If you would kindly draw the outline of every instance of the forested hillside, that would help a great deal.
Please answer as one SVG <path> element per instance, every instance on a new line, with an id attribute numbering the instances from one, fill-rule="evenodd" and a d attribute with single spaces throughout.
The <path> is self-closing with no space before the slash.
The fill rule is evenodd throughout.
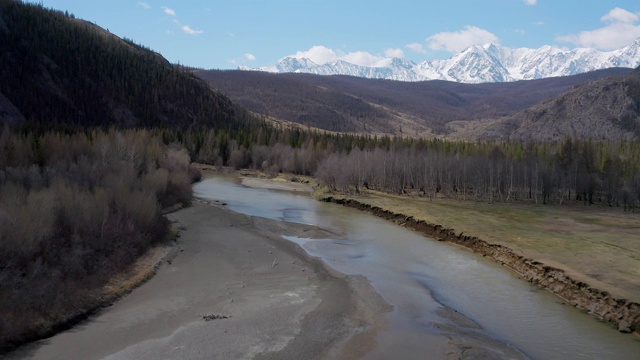
<path id="1" fill-rule="evenodd" d="M 160 214 L 163 208 L 188 204 L 192 198 L 191 184 L 199 175 L 191 166 L 189 154 L 179 141 L 186 130 L 204 127 L 234 133 L 259 125 L 257 120 L 181 67 L 170 64 L 159 55 L 130 41 L 124 41 L 96 26 L 65 13 L 13 0 L 0 0 L 0 353 L 24 342 L 46 336 L 109 301 L 114 296 L 105 292 L 104 285 L 135 261 L 151 247 L 168 238 L 169 222 Z"/>
<path id="2" fill-rule="evenodd" d="M 209 89 L 208 85 L 183 68 L 169 63 L 160 55 L 129 40 L 123 40 L 94 24 L 78 19 L 67 13 L 49 10 L 37 5 L 28 5 L 15 0 L 0 0 L 0 95 L 0 111 L 4 122 L 51 127 L 55 126 L 78 127 L 112 125 L 123 127 L 159 126 L 178 129 L 201 126 L 234 126 L 251 120 L 246 111 L 236 106 L 225 97 Z"/>
<path id="3" fill-rule="evenodd" d="M 198 76 L 206 80 L 215 88 L 235 101 L 253 111 L 286 120 L 327 130 L 400 135 L 405 136 L 454 136 L 460 127 L 471 120 L 493 121 L 526 109 L 542 101 L 556 97 L 580 84 L 610 76 L 628 74 L 631 69 L 609 69 L 574 76 L 508 83 L 472 85 L 441 81 L 405 82 L 367 79 L 343 76 L 321 76 L 305 74 L 273 74 L 261 72 L 205 70 L 194 71 Z M 467 134 L 466 138 L 473 138 L 474 134 Z M 457 126 L 448 126 L 455 121 Z"/>

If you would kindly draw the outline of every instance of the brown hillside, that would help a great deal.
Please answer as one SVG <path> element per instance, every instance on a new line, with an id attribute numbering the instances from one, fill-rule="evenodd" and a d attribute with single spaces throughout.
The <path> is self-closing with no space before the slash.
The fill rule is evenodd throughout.
<path id="1" fill-rule="evenodd" d="M 508 83 L 476 84 L 463 84 L 443 81 L 407 82 L 368 79 L 344 76 L 322 76 L 306 74 L 273 74 L 261 72 L 202 70 L 194 72 L 221 92 L 250 110 L 284 120 L 329 130 L 408 135 L 457 137 L 457 129 L 465 127 L 459 124 L 449 125 L 453 122 L 465 122 L 505 117 L 526 109 L 542 101 L 553 98 L 577 86 L 590 81 L 611 76 L 628 74 L 632 69 L 609 69 L 574 76 Z M 474 134 L 463 136 L 469 138 Z"/>
<path id="2" fill-rule="evenodd" d="M 640 73 L 636 71 L 624 77 L 611 77 L 595 81 L 576 88 L 557 98 L 546 101 L 512 116 L 501 119 L 494 123 L 489 125 L 482 131 L 478 133 L 478 138 L 485 139 L 512 139 L 530 141 L 554 141 L 561 140 L 566 137 L 600 140 L 611 139 L 632 139 L 640 137 Z"/>

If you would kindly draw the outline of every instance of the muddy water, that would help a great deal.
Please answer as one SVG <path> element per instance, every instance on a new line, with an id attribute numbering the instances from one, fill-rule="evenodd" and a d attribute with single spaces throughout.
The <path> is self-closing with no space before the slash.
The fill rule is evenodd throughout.
<path id="1" fill-rule="evenodd" d="M 378 348 L 368 355 L 372 358 L 384 358 L 402 353 L 405 359 L 421 353 L 418 357 L 439 358 L 448 351 L 447 345 L 453 340 L 471 347 L 478 343 L 491 347 L 497 343 L 512 347 L 534 359 L 640 359 L 640 341 L 631 336 L 618 333 L 602 322 L 561 302 L 558 298 L 544 290 L 531 286 L 500 266 L 458 247 L 435 241 L 370 215 L 336 205 L 319 203 L 308 196 L 286 192 L 245 187 L 227 178 L 211 178 L 194 187 L 197 196 L 226 202 L 232 210 L 256 216 L 317 225 L 336 233 L 335 237 L 324 239 L 287 238 L 298 243 L 309 253 L 320 258 L 339 271 L 366 276 L 379 293 L 394 307 L 389 319 L 389 328 L 378 336 Z"/>

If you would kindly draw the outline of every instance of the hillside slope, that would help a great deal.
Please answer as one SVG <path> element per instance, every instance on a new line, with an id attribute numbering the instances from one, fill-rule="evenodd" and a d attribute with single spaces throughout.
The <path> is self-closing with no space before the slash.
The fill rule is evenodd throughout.
<path id="1" fill-rule="evenodd" d="M 0 0 L 0 103 L 0 120 L 17 124 L 27 123 L 44 127 L 63 126 L 79 127 L 109 125 L 124 127 L 158 126 L 179 129 L 204 125 L 228 125 L 247 118 L 246 112 L 232 103 L 228 98 L 210 90 L 208 85 L 183 68 L 171 64 L 158 54 L 128 40 L 124 40 L 93 24 L 64 13 L 12 0 Z"/>
<path id="2" fill-rule="evenodd" d="M 318 80 L 304 76 L 277 75 L 261 72 L 231 71 L 207 71 L 199 70 L 194 73 L 208 82 L 213 87 L 248 109 L 254 112 L 303 125 L 334 131 L 349 132 L 385 132 L 390 125 L 392 118 L 387 112 L 334 86 L 320 86 L 312 80 Z"/>
<path id="3" fill-rule="evenodd" d="M 559 97 L 543 102 L 523 111 L 490 124 L 476 136 L 481 139 L 508 139 L 530 141 L 554 141 L 561 140 L 566 137 L 600 140 L 616 140 L 623 139 L 628 140 L 640 138 L 640 71 L 637 70 L 623 77 L 611 77 L 595 81 L 576 88 Z"/>
<path id="4" fill-rule="evenodd" d="M 543 100 L 554 98 L 578 85 L 594 80 L 616 75 L 628 74 L 631 70 L 614 68 L 574 76 L 496 84 L 463 84 L 443 81 L 407 82 L 368 79 L 344 76 L 321 76 L 305 74 L 271 74 L 262 72 L 199 70 L 194 73 L 208 82 L 215 88 L 235 101 L 253 111 L 297 123 L 335 131 L 352 131 L 409 135 L 414 136 L 451 136 L 457 127 L 447 126 L 454 121 L 467 121 L 485 119 L 496 119 L 514 114 L 530 107 Z"/>

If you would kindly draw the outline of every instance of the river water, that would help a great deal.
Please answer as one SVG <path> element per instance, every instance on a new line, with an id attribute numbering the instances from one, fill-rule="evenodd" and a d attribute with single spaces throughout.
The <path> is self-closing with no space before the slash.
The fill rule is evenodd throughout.
<path id="1" fill-rule="evenodd" d="M 514 347 L 533 359 L 640 359 L 640 341 L 632 336 L 619 333 L 603 322 L 570 306 L 565 305 L 553 294 L 529 284 L 499 265 L 459 247 L 434 240 L 371 215 L 337 205 L 317 202 L 306 194 L 247 187 L 230 178 L 214 177 L 203 181 L 194 187 L 195 195 L 201 198 L 226 202 L 232 211 L 278 220 L 316 225 L 335 233 L 335 237 L 324 239 L 286 238 L 299 244 L 310 254 L 320 258 L 332 267 L 344 273 L 364 275 L 394 309 L 389 316 L 389 327 L 378 336 L 378 348 L 369 355 L 374 358 L 411 352 L 426 354 L 444 354 L 448 341 L 461 331 L 451 331 L 451 318 L 441 316 L 443 309 L 451 309 L 471 320 L 463 330 L 476 339 L 493 339 Z"/>

